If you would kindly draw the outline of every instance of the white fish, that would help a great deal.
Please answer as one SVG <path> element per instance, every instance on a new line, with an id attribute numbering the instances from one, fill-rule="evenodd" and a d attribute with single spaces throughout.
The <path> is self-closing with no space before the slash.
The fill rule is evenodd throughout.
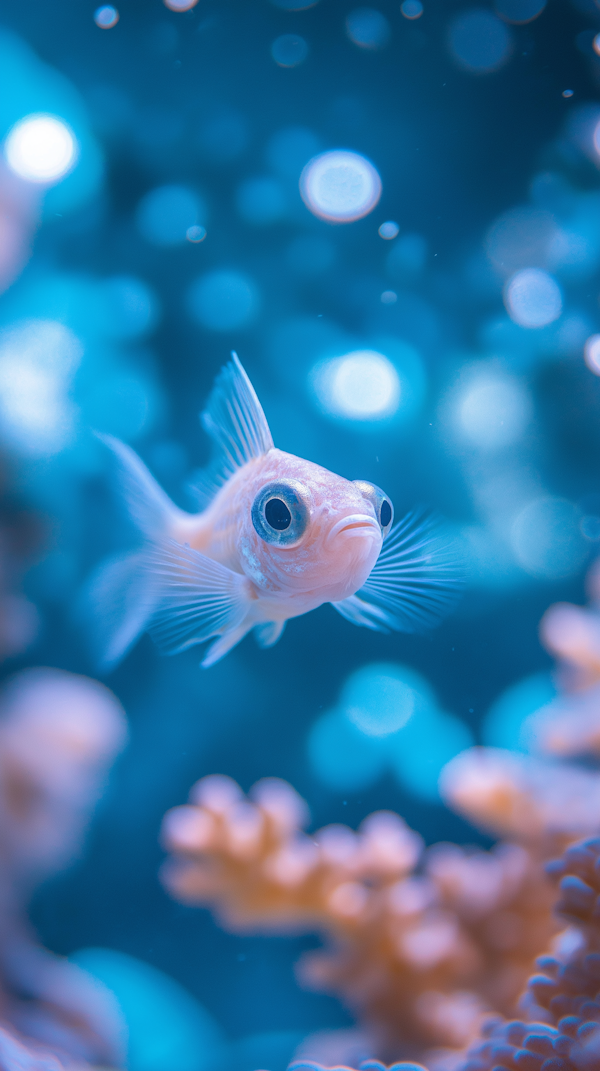
<path id="1" fill-rule="evenodd" d="M 275 447 L 263 410 L 235 353 L 217 378 L 202 421 L 216 448 L 216 457 L 206 474 L 200 493 L 205 508 L 192 515 L 174 505 L 133 450 L 112 437 L 101 436 L 117 459 L 121 491 L 131 517 L 145 540 L 138 552 L 103 565 L 88 589 L 98 629 L 102 663 L 106 669 L 117 662 L 146 629 L 168 654 L 215 637 L 201 665 L 212 666 L 253 628 L 262 647 L 269 647 L 279 639 L 287 621 L 329 601 L 349 622 L 377 630 L 415 631 L 433 625 L 451 607 L 459 574 L 433 523 L 411 514 L 393 528 L 393 507 L 388 497 L 371 482 L 348 480 Z"/>

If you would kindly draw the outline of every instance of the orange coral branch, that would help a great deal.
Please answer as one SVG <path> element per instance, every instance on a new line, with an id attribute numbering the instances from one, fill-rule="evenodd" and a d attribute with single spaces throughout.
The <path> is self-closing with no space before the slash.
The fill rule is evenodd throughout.
<path id="1" fill-rule="evenodd" d="M 163 830 L 164 843 L 173 853 L 162 874 L 169 891 L 186 902 L 211 905 L 228 928 L 243 932 L 316 930 L 327 937 L 326 949 L 305 956 L 299 965 L 299 976 L 306 985 L 340 994 L 369 1026 L 379 1053 L 417 1052 L 433 1044 L 460 1046 L 472 1035 L 483 1009 L 492 1007 L 511 1011 L 523 986 L 531 960 L 555 928 L 550 915 L 551 893 L 537 857 L 522 846 L 506 845 L 489 853 L 442 845 L 423 853 L 421 839 L 396 815 L 385 811 L 369 816 L 356 833 L 344 826 L 329 826 L 310 837 L 301 830 L 307 819 L 306 807 L 289 785 L 272 779 L 258 783 L 247 800 L 230 778 L 212 776 L 199 782 L 192 791 L 192 803 L 167 813 Z"/>

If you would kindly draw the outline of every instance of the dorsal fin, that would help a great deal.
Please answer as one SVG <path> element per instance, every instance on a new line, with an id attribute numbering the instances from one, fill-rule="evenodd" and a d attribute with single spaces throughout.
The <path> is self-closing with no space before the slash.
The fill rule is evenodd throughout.
<path id="1" fill-rule="evenodd" d="M 193 485 L 202 505 L 207 503 L 234 472 L 252 459 L 265 455 L 274 445 L 265 415 L 252 385 L 236 353 L 232 352 L 231 361 L 223 367 L 216 380 L 205 410 L 202 415 L 202 422 L 216 449 L 214 460 Z"/>

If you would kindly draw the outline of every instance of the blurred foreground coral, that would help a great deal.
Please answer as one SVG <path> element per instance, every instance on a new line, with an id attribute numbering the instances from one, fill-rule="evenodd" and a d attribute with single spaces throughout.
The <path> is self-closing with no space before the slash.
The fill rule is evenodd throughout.
<path id="1" fill-rule="evenodd" d="M 97 682 L 58 670 L 38 668 L 22 672 L 11 679 L 0 695 L 0 982 L 0 1067 L 5 1071 L 45 1071 L 122 1063 L 123 1029 L 120 1014 L 112 995 L 76 965 L 39 947 L 23 913 L 34 886 L 69 862 L 79 849 L 92 808 L 101 793 L 112 760 L 124 745 L 126 734 L 124 713 L 112 693 Z"/>
<path id="2" fill-rule="evenodd" d="M 600 568 L 590 573 L 591 608 L 557 605 L 548 611 L 541 624 L 542 641 L 560 660 L 557 674 L 560 696 L 529 718 L 532 754 L 476 746 L 455 757 L 442 772 L 441 790 L 447 804 L 485 832 L 504 838 L 490 852 L 441 843 L 425 850 L 420 838 L 395 813 L 383 812 L 369 816 L 356 833 L 344 826 L 329 826 L 310 836 L 303 831 L 309 820 L 305 804 L 287 783 L 269 778 L 256 784 L 247 799 L 233 780 L 220 776 L 205 777 L 193 788 L 190 803 L 166 814 L 163 841 L 172 854 L 162 874 L 169 892 L 186 903 L 212 906 L 227 929 L 239 932 L 318 932 L 325 938 L 325 949 L 306 955 L 297 966 L 302 984 L 338 994 L 359 1018 L 364 1053 L 384 1059 L 420 1059 L 435 1067 L 482 1071 L 505 1067 L 511 1071 L 600 1071 L 600 1015 L 600 888 L 600 841 L 592 838 L 600 829 L 600 773 L 572 760 L 600 755 Z M 360 1048 L 309 1045 L 298 1055 L 323 1063 L 360 1062 Z M 558 920 L 552 910 L 555 894 L 545 863 L 562 852 L 562 860 L 549 869 L 562 876 Z M 504 1021 L 519 1011 L 531 1024 Z M 537 955 L 541 975 L 527 980 Z M 573 842 L 593 836 L 578 847 Z"/>

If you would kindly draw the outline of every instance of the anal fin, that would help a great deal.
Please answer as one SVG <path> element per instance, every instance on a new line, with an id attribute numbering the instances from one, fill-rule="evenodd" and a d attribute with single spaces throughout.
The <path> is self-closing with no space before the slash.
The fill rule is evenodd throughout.
<path id="1" fill-rule="evenodd" d="M 264 649 L 271 647 L 277 643 L 281 636 L 284 630 L 286 621 L 272 621 L 260 624 L 255 627 L 255 634 L 258 645 Z"/>

